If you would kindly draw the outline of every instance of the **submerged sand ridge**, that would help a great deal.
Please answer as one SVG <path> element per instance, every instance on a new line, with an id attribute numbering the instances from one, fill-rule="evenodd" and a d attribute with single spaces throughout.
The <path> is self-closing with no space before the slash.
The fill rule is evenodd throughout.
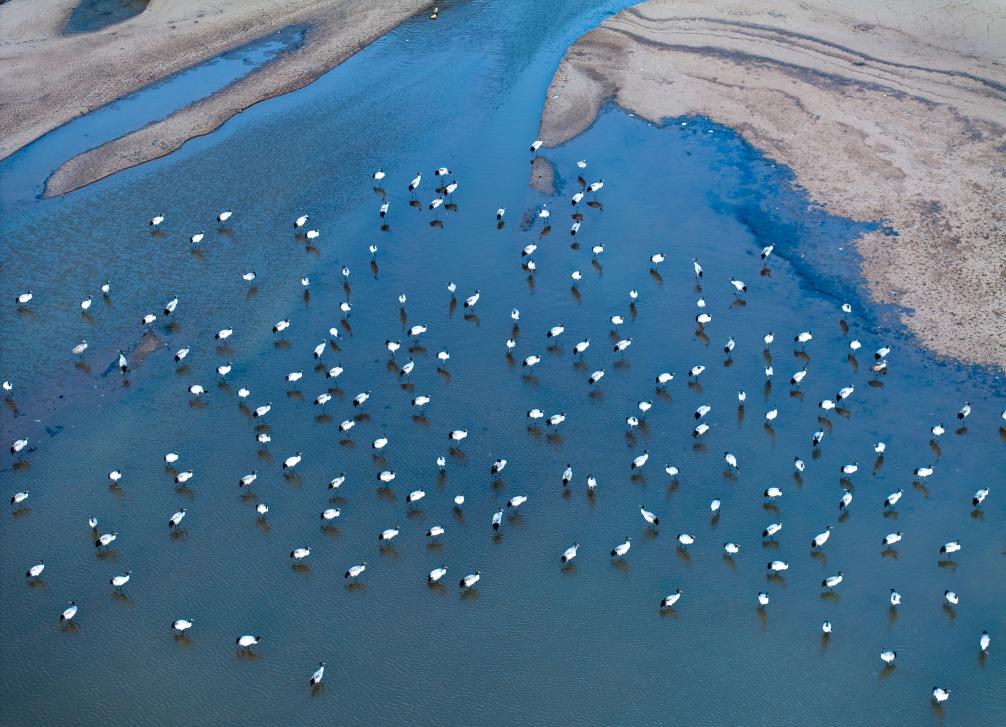
<path id="1" fill-rule="evenodd" d="M 422 0 L 391 0 L 379 3 L 358 3 L 345 0 L 217 0 L 210 4 L 194 0 L 152 0 L 142 14 L 91 33 L 64 34 L 65 23 L 79 0 L 13 0 L 0 5 L 0 136 L 0 160 L 67 121 L 172 74 L 294 24 L 308 27 L 303 44 L 208 98 L 180 110 L 166 118 L 69 161 L 49 181 L 46 194 L 60 194 L 85 185 L 127 167 L 168 154 L 190 138 L 211 132 L 233 115 L 260 101 L 304 86 L 429 4 Z"/>
<path id="2" fill-rule="evenodd" d="M 864 275 L 876 300 L 904 306 L 904 321 L 933 352 L 971 362 L 1006 367 L 1006 21 L 1006 8 L 988 0 L 953 7 L 932 0 L 875 2 L 781 1 L 762 11 L 732 0 L 651 0 L 620 13 L 578 40 L 562 61 L 549 90 L 540 133 L 547 146 L 557 145 L 586 129 L 607 99 L 649 120 L 696 114 L 731 127 L 771 158 L 793 168 L 799 184 L 831 213 L 863 221 L 887 221 L 899 236 L 870 233 L 857 240 Z"/>

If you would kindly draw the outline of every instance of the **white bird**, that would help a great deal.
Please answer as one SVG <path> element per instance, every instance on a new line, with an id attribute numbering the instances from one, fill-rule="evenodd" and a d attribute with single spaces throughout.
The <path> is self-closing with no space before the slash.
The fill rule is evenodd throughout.
<path id="1" fill-rule="evenodd" d="M 731 277 L 730 282 L 735 289 L 735 293 L 739 293 L 746 292 L 747 288 L 746 284 L 742 281 L 732 278 Z"/>
<path id="2" fill-rule="evenodd" d="M 502 208 L 498 208 L 496 214 L 496 219 L 501 222 L 506 212 L 505 208 L 500 207 Z"/>
<path id="3" fill-rule="evenodd" d="M 522 365 L 525 367 L 532 367 L 541 361 L 541 357 L 537 355 L 531 355 L 525 358 Z"/>
<path id="4" fill-rule="evenodd" d="M 959 604 L 959 597 L 957 593 L 953 591 L 946 590 L 944 594 L 945 600 L 950 604 L 955 606 Z"/>
<path id="5" fill-rule="evenodd" d="M 357 579 L 366 569 L 367 562 L 364 561 L 360 564 L 351 566 L 345 573 L 344 578 L 348 579 L 350 578 Z"/>
<path id="6" fill-rule="evenodd" d="M 251 647 L 260 643 L 262 637 L 258 636 L 250 635 L 247 634 L 237 637 L 236 644 L 244 650 L 250 650 Z"/>
<path id="7" fill-rule="evenodd" d="M 406 500 L 406 504 L 411 504 L 420 500 L 426 496 L 425 491 L 421 490 L 414 490 L 407 495 Z"/>
<path id="8" fill-rule="evenodd" d="M 841 466 L 840 471 L 845 475 L 851 475 L 855 474 L 858 470 L 858 463 L 852 463 L 850 464 L 846 464 Z"/>
<path id="9" fill-rule="evenodd" d="M 933 426 L 930 430 L 933 436 L 933 437 L 937 439 L 945 433 L 944 425 L 941 423 Z"/>
<path id="10" fill-rule="evenodd" d="M 950 541 L 941 546 L 939 551 L 941 555 L 946 554 L 952 554 L 961 550 L 961 545 L 960 541 Z"/>
<path id="11" fill-rule="evenodd" d="M 190 351 L 190 347 L 183 347 L 177 351 L 174 357 L 175 363 L 180 362 L 188 355 Z"/>
<path id="12" fill-rule="evenodd" d="M 595 193 L 603 188 L 604 184 L 603 179 L 599 179 L 598 181 L 591 183 L 588 187 L 589 192 Z"/>
<path id="13" fill-rule="evenodd" d="M 515 495 L 506 502 L 506 506 L 515 510 L 525 503 L 527 502 L 527 495 L 526 494 L 522 495 Z"/>
<path id="14" fill-rule="evenodd" d="M 611 557 L 615 557 L 622 558 L 628 553 L 631 547 L 630 537 L 626 536 L 625 541 L 612 549 L 610 553 Z"/>
<path id="15" fill-rule="evenodd" d="M 766 412 L 765 417 L 766 422 L 770 422 L 775 420 L 778 415 L 778 409 L 773 409 Z"/>
<path id="16" fill-rule="evenodd" d="M 530 149 L 532 153 L 536 151 L 541 147 L 543 142 L 542 139 L 537 139 L 532 142 Z"/>
<path id="17" fill-rule="evenodd" d="M 833 526 L 828 525 L 824 531 L 816 535 L 812 540 L 811 545 L 812 549 L 819 549 L 823 547 L 825 543 L 829 540 Z"/>
<path id="18" fill-rule="evenodd" d="M 326 662 L 319 662 L 319 667 L 312 675 L 309 680 L 309 684 L 312 686 L 318 686 L 321 682 L 323 678 L 325 671 Z"/>
<path id="19" fill-rule="evenodd" d="M 446 575 L 447 571 L 447 567 L 443 565 L 434 569 L 429 573 L 428 578 L 429 583 L 437 583 Z"/>
<path id="20" fill-rule="evenodd" d="M 61 612 L 60 619 L 61 622 L 69 622 L 77 615 L 78 607 L 74 601 L 69 601 L 69 606 Z"/>
<path id="21" fill-rule="evenodd" d="M 573 544 L 573 545 L 566 549 L 563 553 L 561 557 L 561 563 L 564 565 L 569 563 L 576 557 L 579 546 L 578 542 Z"/>
<path id="22" fill-rule="evenodd" d="M 455 442 L 460 442 L 464 440 L 468 435 L 468 431 L 463 429 L 456 430 L 452 430 L 449 434 L 449 439 Z"/>
<path id="23" fill-rule="evenodd" d="M 123 574 L 117 575 L 110 579 L 109 583 L 118 590 L 128 583 L 131 577 L 132 571 L 128 570 Z"/>
<path id="24" fill-rule="evenodd" d="M 44 561 L 30 567 L 26 572 L 26 577 L 36 579 L 40 577 L 42 573 L 45 569 Z"/>
<path id="25" fill-rule="evenodd" d="M 813 337 L 810 331 L 805 331 L 800 333 L 794 337 L 794 341 L 801 344 L 805 344 L 814 338 Z"/>
<path id="26" fill-rule="evenodd" d="M 987 497 L 990 491 L 988 487 L 982 488 L 976 491 L 972 499 L 972 503 L 973 507 L 977 507 L 981 506 L 984 501 Z"/>
<path id="27" fill-rule="evenodd" d="M 674 374 L 669 372 L 663 372 L 658 374 L 656 378 L 656 383 L 661 386 L 665 385 L 673 380 Z"/>
<path id="28" fill-rule="evenodd" d="M 674 593 L 667 596 L 660 601 L 660 608 L 671 608 L 681 599 L 681 590 L 677 588 Z"/>
<path id="29" fill-rule="evenodd" d="M 782 572 L 788 570 L 789 566 L 788 562 L 780 560 L 773 560 L 767 564 L 767 569 L 773 573 L 777 573 Z"/>
<path id="30" fill-rule="evenodd" d="M 644 452 L 633 459 L 631 466 L 631 469 L 634 470 L 641 469 L 646 463 L 649 457 L 648 450 L 644 450 Z"/>
<path id="31" fill-rule="evenodd" d="M 836 575 L 829 576 L 822 580 L 822 587 L 832 589 L 841 584 L 844 579 L 844 575 L 842 571 L 838 571 Z"/>
<path id="32" fill-rule="evenodd" d="M 763 607 L 769 604 L 770 600 L 768 594 L 764 592 L 759 592 L 757 596 L 757 601 L 760 607 Z"/>
<path id="33" fill-rule="evenodd" d="M 890 494 L 885 500 L 884 504 L 886 508 L 893 508 L 901 498 L 903 494 L 903 490 L 899 489 L 899 490 Z"/>
<path id="34" fill-rule="evenodd" d="M 805 464 L 803 460 L 798 457 L 794 458 L 794 466 L 797 472 L 801 473 L 805 471 Z"/>
<path id="35" fill-rule="evenodd" d="M 356 395 L 353 400 L 353 406 L 358 407 L 362 406 L 370 397 L 371 391 L 365 391 Z"/>
<path id="36" fill-rule="evenodd" d="M 346 478 L 345 473 L 339 473 L 341 474 L 329 481 L 328 489 L 338 489 L 345 482 Z"/>
<path id="37" fill-rule="evenodd" d="M 391 540 L 397 536 L 400 532 L 400 528 L 395 527 L 393 528 L 389 528 L 384 530 L 380 533 L 378 538 L 379 542 L 387 542 Z"/>
<path id="38" fill-rule="evenodd" d="M 721 502 L 718 498 L 714 499 L 710 502 L 710 510 L 714 515 L 718 513 L 721 507 Z"/>
<path id="39" fill-rule="evenodd" d="M 294 560 L 302 560 L 310 555 L 312 549 L 305 547 L 300 547 L 295 549 L 290 552 L 290 558 Z"/>
<path id="40" fill-rule="evenodd" d="M 76 345 L 72 348 L 72 353 L 76 355 L 82 355 L 87 348 L 88 344 L 86 340 L 82 340 L 81 342 Z"/>
<path id="41" fill-rule="evenodd" d="M 640 505 L 640 513 L 646 523 L 654 526 L 659 525 L 659 518 L 650 511 L 646 510 L 644 505 Z"/>
<path id="42" fill-rule="evenodd" d="M 373 180 L 380 182 L 385 178 L 386 174 L 382 169 L 378 169 L 373 175 Z"/>
<path id="43" fill-rule="evenodd" d="M 320 235 L 320 230 L 316 229 L 310 229 L 305 233 L 305 237 L 309 240 L 313 240 L 317 239 Z"/>
<path id="44" fill-rule="evenodd" d="M 256 506 L 256 511 L 260 518 L 264 519 L 264 516 L 269 512 L 269 508 L 267 504 L 259 502 Z"/>
<path id="45" fill-rule="evenodd" d="M 176 474 L 174 480 L 176 484 L 184 484 L 190 480 L 193 476 L 193 470 L 186 470 L 188 471 L 183 471 Z"/>
<path id="46" fill-rule="evenodd" d="M 190 243 L 194 245 L 200 243 L 204 238 L 204 233 L 200 231 L 190 236 Z"/>
<path id="47" fill-rule="evenodd" d="M 412 180 L 408 186 L 408 191 L 413 192 L 418 188 L 421 182 L 422 176 L 420 172 L 417 172 L 416 176 Z"/>
<path id="48" fill-rule="evenodd" d="M 573 470 L 571 465 L 567 465 L 562 475 L 561 481 L 564 487 L 568 486 L 572 480 L 573 476 Z"/>
<path id="49" fill-rule="evenodd" d="M 302 460 L 302 453 L 298 451 L 296 454 L 286 458 L 283 463 L 283 470 L 293 470 Z"/>
<path id="50" fill-rule="evenodd" d="M 706 368 L 704 365 L 696 365 L 689 370 L 689 377 L 696 378 L 704 372 Z"/>
<path id="51" fill-rule="evenodd" d="M 830 621 L 827 620 L 822 623 L 822 630 L 823 634 L 828 635 L 832 632 L 832 625 Z"/>
<path id="52" fill-rule="evenodd" d="M 901 604 L 902 599 L 901 594 L 892 588 L 890 591 L 890 595 L 889 600 L 892 606 L 897 606 Z"/>
<path id="53" fill-rule="evenodd" d="M 926 478 L 930 476 L 934 473 L 934 469 L 932 465 L 920 467 L 914 470 L 915 475 L 920 478 Z"/>
<path id="54" fill-rule="evenodd" d="M 480 572 L 476 571 L 475 573 L 467 575 L 459 581 L 459 586 L 464 589 L 470 589 L 474 587 L 476 583 L 478 583 L 480 579 Z"/>
<path id="55" fill-rule="evenodd" d="M 89 296 L 80 302 L 80 308 L 86 312 L 90 308 L 92 304 L 92 298 L 93 297 Z"/>
<path id="56" fill-rule="evenodd" d="M 676 537 L 679 543 L 682 548 L 687 548 L 687 546 L 694 544 L 695 540 L 695 536 L 691 534 L 687 533 L 681 533 Z"/>
<path id="57" fill-rule="evenodd" d="M 229 328 L 220 329 L 215 335 L 216 340 L 225 340 L 229 338 L 233 333 L 233 329 Z"/>
<path id="58" fill-rule="evenodd" d="M 980 652 L 987 652 L 991 642 L 991 637 L 987 631 L 983 631 L 979 640 Z"/>
<path id="59" fill-rule="evenodd" d="M 764 538 L 772 538 L 779 532 L 780 532 L 783 526 L 781 522 L 773 522 L 768 525 L 763 531 L 762 536 Z"/>
<path id="60" fill-rule="evenodd" d="M 882 442 L 878 442 L 874 444 L 874 452 L 881 455 L 885 453 L 886 449 L 886 443 Z"/>
<path id="61" fill-rule="evenodd" d="M 763 495 L 764 498 L 770 501 L 782 496 L 782 491 L 780 487 L 775 486 L 771 486 L 764 490 Z"/>
<path id="62" fill-rule="evenodd" d="M 774 333 L 770 331 L 770 332 L 766 334 L 763 338 L 764 344 L 767 349 L 774 341 Z"/>
<path id="63" fill-rule="evenodd" d="M 431 401 L 430 397 L 426 395 L 420 395 L 412 399 L 412 405 L 421 408 L 426 405 Z"/>
<path id="64" fill-rule="evenodd" d="M 224 222 L 228 220 L 233 214 L 233 209 L 222 211 L 218 214 L 217 219 L 218 222 Z"/>
<path id="65" fill-rule="evenodd" d="M 588 384 L 592 385 L 597 383 L 604 377 L 605 373 L 604 369 L 600 369 L 600 370 L 593 372 L 588 379 Z"/>
<path id="66" fill-rule="evenodd" d="M 24 450 L 28 443 L 28 438 L 20 438 L 12 443 L 10 450 L 12 454 L 17 454 Z"/>
<path id="67" fill-rule="evenodd" d="M 193 620 L 186 618 L 181 618 L 172 622 L 172 629 L 180 633 L 181 633 L 193 627 Z"/>
<path id="68" fill-rule="evenodd" d="M 168 524 L 170 528 L 177 528 L 182 520 L 186 515 L 187 511 L 186 508 L 181 508 L 172 515 L 169 520 Z"/>
<path id="69" fill-rule="evenodd" d="M 881 652 L 880 657 L 883 662 L 888 665 L 892 664 L 896 659 L 897 655 L 895 651 L 889 649 Z"/>
<path id="70" fill-rule="evenodd" d="M 704 422 L 696 426 L 693 430 L 693 437 L 697 437 L 696 438 L 705 434 L 709 431 L 710 425 Z"/>
<path id="71" fill-rule="evenodd" d="M 739 472 L 739 468 L 736 456 L 729 452 L 724 452 L 724 459 L 728 466 L 735 470 L 735 471 Z"/>
<path id="72" fill-rule="evenodd" d="M 843 511 L 847 510 L 853 499 L 853 492 L 846 490 L 842 496 L 839 503 L 839 510 Z"/>
<path id="73" fill-rule="evenodd" d="M 770 245 L 764 247 L 761 251 L 760 256 L 761 260 L 765 261 L 772 253 L 774 249 L 774 245 L 770 244 Z"/>
<path id="74" fill-rule="evenodd" d="M 614 352 L 619 353 L 624 352 L 632 343 L 633 339 L 631 338 L 619 340 L 614 346 L 613 349 Z"/>
<path id="75" fill-rule="evenodd" d="M 320 514 L 320 518 L 325 521 L 328 522 L 338 518 L 341 514 L 341 510 L 337 508 L 327 508 Z"/>
<path id="76" fill-rule="evenodd" d="M 445 530 L 442 526 L 436 525 L 426 531 L 426 536 L 435 539 L 444 534 Z"/>

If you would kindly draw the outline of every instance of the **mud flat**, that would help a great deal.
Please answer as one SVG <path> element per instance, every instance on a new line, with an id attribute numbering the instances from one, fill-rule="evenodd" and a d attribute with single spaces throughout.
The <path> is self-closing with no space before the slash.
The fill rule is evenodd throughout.
<path id="1" fill-rule="evenodd" d="M 208 98 L 183 108 L 164 119 L 83 154 L 63 165 L 48 182 L 47 194 L 63 194 L 123 169 L 168 154 L 191 138 L 211 132 L 235 114 L 260 101 L 304 86 L 429 4 L 419 0 L 391 0 L 379 3 L 357 3 L 344 0 L 219 0 L 210 4 L 195 0 L 154 0 L 137 16 L 94 32 L 65 34 L 65 26 L 78 0 L 13 0 L 0 6 L 0 107 L 0 159 L 69 120 L 184 69 L 294 24 L 308 27 L 303 44 Z"/>
<path id="2" fill-rule="evenodd" d="M 606 100 L 652 121 L 687 115 L 703 115 L 732 128 L 769 157 L 790 167 L 811 198 L 835 214 L 858 220 L 886 221 L 899 235 L 866 234 L 857 241 L 863 274 L 876 301 L 903 306 L 905 322 L 933 352 L 964 361 L 1006 368 L 1006 8 L 991 0 L 956 5 L 934 0 L 875 2 L 811 0 L 774 2 L 767 11 L 733 0 L 650 0 L 616 15 L 580 39 L 568 50 L 549 88 L 539 133 L 547 146 L 556 146 L 587 129 Z"/>

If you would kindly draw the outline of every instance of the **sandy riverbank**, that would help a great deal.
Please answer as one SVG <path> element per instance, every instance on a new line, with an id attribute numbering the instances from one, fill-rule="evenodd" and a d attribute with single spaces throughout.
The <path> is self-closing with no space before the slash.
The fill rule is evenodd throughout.
<path id="1" fill-rule="evenodd" d="M 335 0 L 217 0 L 211 4 L 193 0 L 153 0 L 144 12 L 126 21 L 92 33 L 63 35 L 63 28 L 78 0 L 13 0 L 0 6 L 0 97 L 0 159 L 73 118 L 174 73 L 295 23 L 309 26 L 302 47 L 281 57 L 209 98 L 185 108 L 167 118 L 70 161 L 50 181 L 47 194 L 62 194 L 122 169 L 172 152 L 188 139 L 211 132 L 236 113 L 264 99 L 303 87 L 428 4 L 425 0 L 392 0 L 375 4 Z"/>
<path id="2" fill-rule="evenodd" d="M 955 5 L 936 0 L 896 0 L 882 4 L 864 0 L 780 0 L 764 11 L 737 0 L 651 0 L 620 13 L 577 41 L 564 58 L 549 89 L 540 132 L 547 146 L 556 146 L 587 128 L 606 99 L 650 120 L 692 114 L 703 115 L 733 128 L 770 157 L 791 167 L 812 198 L 836 214 L 859 220 L 889 220 L 900 236 L 866 235 L 858 240 L 863 273 L 876 300 L 905 306 L 905 323 L 935 352 L 970 362 L 1006 367 L 1006 7 L 992 0 Z"/>

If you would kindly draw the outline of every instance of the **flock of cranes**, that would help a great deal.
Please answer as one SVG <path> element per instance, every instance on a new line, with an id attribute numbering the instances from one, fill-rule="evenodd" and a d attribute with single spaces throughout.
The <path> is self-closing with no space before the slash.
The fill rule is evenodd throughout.
<path id="1" fill-rule="evenodd" d="M 543 361 L 542 347 L 556 347 L 570 335 L 561 321 L 524 343 L 518 336 L 520 311 L 514 306 L 510 313 L 514 333 L 501 346 L 504 355 L 528 373 Z M 608 318 L 612 328 L 578 339 L 571 352 L 577 360 L 596 353 L 597 341 L 607 334 L 615 341 L 604 355 L 620 359 L 632 353 L 633 337 L 619 333 L 626 317 L 617 312 Z M 629 535 L 605 544 L 573 542 L 556 554 L 559 567 L 567 568 L 579 557 L 631 558 L 632 540 Z M 406 340 L 389 336 L 384 345 L 398 381 L 406 381 L 421 364 L 412 354 L 402 362 L 400 349 L 413 347 L 429 332 L 428 324 L 415 324 L 403 330 Z M 313 339 L 304 362 L 318 365 L 326 387 L 336 382 L 344 373 L 342 365 L 325 361 L 343 340 L 338 327 L 333 326 L 321 340 Z M 711 283 L 697 258 L 689 262 L 699 291 L 708 286 L 710 295 L 747 296 L 750 285 L 738 278 Z M 604 187 L 603 179 L 589 184 L 581 175 L 579 187 L 569 202 L 574 214 L 569 234 L 576 238 L 586 220 L 580 204 L 589 204 Z M 450 204 L 460 185 L 447 167 L 439 167 L 432 173 L 438 184 L 427 209 L 435 213 Z M 518 263 L 532 277 L 537 269 L 534 256 L 552 220 L 553 211 L 543 204 L 531 214 L 531 224 L 538 220 L 546 227 L 538 241 L 524 245 Z M 379 385 L 376 381 L 373 388 L 356 393 L 338 430 L 348 436 Z M 566 422 L 566 412 L 535 407 L 521 414 L 536 428 L 540 423 L 557 430 Z M 150 327 L 160 319 L 184 314 L 184 303 L 173 296 L 155 311 L 142 315 L 140 325 Z M 709 436 L 712 405 L 705 401 L 696 406 L 691 436 L 698 441 Z M 824 419 L 857 393 L 855 385 L 840 385 L 833 398 L 821 400 L 817 405 Z M 176 484 L 182 487 L 197 474 L 184 466 L 178 453 L 170 450 L 163 458 Z M 119 531 L 100 529 L 97 517 L 88 518 L 96 550 L 108 549 L 119 540 Z M 643 397 L 624 421 L 629 430 L 639 427 L 652 408 L 665 405 Z M 295 234 L 310 242 L 323 234 L 305 212 L 292 220 Z M 687 608 L 686 594 L 679 587 L 654 599 L 660 609 Z M 383 197 L 376 213 L 383 224 L 394 212 L 383 190 L 386 173 L 380 169 L 372 176 Z M 704 331 L 713 324 L 713 316 L 700 293 L 694 318 L 697 330 Z M 882 345 L 874 352 L 871 373 L 880 377 L 887 371 L 891 347 Z M 683 550 L 705 547 L 704 538 L 690 531 L 675 534 L 676 546 Z M 777 335 L 770 331 L 764 336 L 765 380 L 775 376 L 771 353 Z M 651 466 L 649 450 L 643 450 L 626 463 L 627 477 Z M 362 557 L 348 565 L 342 576 L 349 583 L 363 578 L 369 563 Z M 394 432 L 375 432 L 370 447 L 380 457 L 396 436 Z M 809 542 L 811 552 L 825 548 L 836 526 L 828 523 Z M 260 400 L 249 412 L 255 425 L 269 419 L 273 402 Z M 444 433 L 449 447 L 461 449 L 470 432 L 462 426 Z M 640 503 L 639 513 L 645 527 L 657 531 L 661 526 L 661 516 Z M 732 478 L 741 478 L 743 461 L 728 449 L 722 457 Z M 952 539 L 939 548 L 939 558 L 952 558 L 964 551 L 963 540 Z M 846 571 L 838 570 L 821 581 L 821 590 L 838 590 L 846 580 Z M 474 569 L 456 580 L 460 589 L 475 589 L 481 580 L 481 570 Z M 854 506 L 853 488 L 845 486 L 835 508 L 839 516 Z M 893 549 L 908 534 L 899 531 L 876 535 L 884 549 Z M 812 372 L 808 357 L 805 364 L 788 377 L 789 385 L 797 389 Z M 307 455 L 299 450 L 283 458 L 282 472 L 293 473 Z M 183 506 L 166 518 L 169 529 L 182 529 L 190 511 Z M 800 353 L 814 342 L 814 333 L 805 329 L 793 337 L 793 348 Z M 256 486 L 258 471 L 235 474 L 235 484 L 241 491 Z M 74 623 L 82 617 L 77 603 L 71 600 L 58 618 L 62 623 Z M 169 626 L 178 634 L 187 634 L 198 620 L 188 615 L 175 619 Z M 775 540 L 784 529 L 784 521 L 777 520 L 760 529 L 763 541 Z M 901 488 L 869 507 L 896 509 L 905 492 Z M 239 650 L 252 650 L 263 640 L 260 635 L 241 634 L 235 640 Z M 31 453 L 27 435 L 10 444 L 10 454 L 18 459 Z M 535 498 L 526 492 L 507 498 L 505 509 L 514 512 Z M 664 251 L 648 255 L 650 270 L 677 263 Z M 354 308 L 348 297 L 350 272 L 345 265 L 341 271 L 348 296 L 338 307 L 345 320 Z M 658 392 L 674 385 L 675 372 L 660 371 L 653 374 Z M 297 330 L 292 319 L 283 319 L 271 326 L 272 335 L 281 337 Z M 313 548 L 298 543 L 288 552 L 291 562 L 307 561 Z M 127 587 L 134 572 L 127 570 L 110 578 L 109 585 L 118 592 Z M 444 563 L 423 575 L 429 584 L 439 584 L 450 571 Z M 502 506 L 487 519 L 486 527 L 495 534 L 505 525 Z M 449 528 L 435 523 L 424 531 L 430 541 L 449 538 Z M 769 576 L 790 571 L 790 562 L 781 558 L 766 562 Z M 195 346 L 206 345 L 204 340 L 182 344 L 172 357 L 180 365 Z M 344 517 L 340 507 L 324 507 L 318 517 L 325 524 Z M 382 546 L 396 539 L 403 529 L 396 525 L 376 533 Z M 766 503 L 784 499 L 784 489 L 774 484 L 761 491 Z M 602 365 L 584 379 L 588 388 L 601 386 L 607 371 Z M 722 543 L 724 558 L 742 558 L 742 548 L 735 540 Z M 375 475 L 381 486 L 388 486 L 397 478 L 394 470 L 384 465 Z M 106 477 L 115 488 L 127 484 L 128 474 L 113 467 Z M 11 508 L 24 508 L 31 491 L 26 488 L 10 495 Z M 30 288 L 16 297 L 16 306 L 23 309 L 38 304 Z M 840 478 L 848 483 L 860 468 L 856 459 L 841 466 Z M 413 199 L 423 188 L 424 175 L 418 172 L 405 187 Z M 562 488 L 574 487 L 574 466 L 569 462 L 558 480 Z M 911 473 L 918 481 L 933 476 L 937 468 L 924 462 Z M 233 372 L 233 362 L 223 361 L 213 368 L 217 379 L 226 380 Z M 35 581 L 44 577 L 45 560 L 29 566 L 24 576 Z M 209 396 L 205 382 L 187 385 L 188 396 L 197 399 Z M 408 508 L 427 497 L 425 489 L 416 488 L 403 497 Z M 409 398 L 417 411 L 431 405 L 432 396 L 421 392 Z M 475 311 L 483 297 L 475 288 L 464 300 L 465 311 Z M 757 609 L 767 609 L 772 601 L 768 591 L 758 591 L 752 600 Z M 509 461 L 501 455 L 487 467 L 491 476 L 500 476 Z M 255 427 L 255 442 L 265 448 L 272 441 L 267 427 Z M 970 499 L 971 506 L 980 509 L 991 491 L 984 485 Z M 897 651 L 881 646 L 878 655 L 887 667 L 896 663 Z M 88 342 L 83 339 L 68 349 L 72 357 L 88 356 Z M 328 387 L 312 400 L 318 408 L 334 403 Z M 825 428 L 807 434 L 812 449 L 823 446 Z M 237 334 L 234 328 L 222 327 L 212 337 L 220 344 Z M 958 606 L 962 596 L 949 588 L 942 595 L 949 608 Z M 950 689 L 934 686 L 931 697 L 940 704 L 950 698 Z M 707 368 L 701 362 L 686 372 L 688 381 L 698 381 Z M 286 384 L 297 387 L 306 374 L 301 369 L 286 374 Z M 130 372 L 129 359 L 120 350 L 115 363 L 124 376 Z M 598 491 L 598 478 L 588 471 L 585 480 L 589 496 Z M 435 452 L 428 459 L 442 472 L 446 466 L 445 453 Z M 324 678 L 325 662 L 321 663 L 308 682 L 317 687 Z M 329 480 L 328 489 L 335 492 L 346 483 L 343 472 Z M 204 243 L 206 232 L 199 229 L 187 238 L 193 247 Z M 972 403 L 966 402 L 955 415 L 962 422 L 972 415 Z M 990 649 L 991 637 L 985 630 L 977 638 L 982 653 Z M 225 226 L 236 212 L 231 208 L 218 213 L 217 223 Z M 158 213 L 148 223 L 156 230 L 165 224 L 169 215 Z M 436 352 L 437 366 L 446 366 L 451 359 L 448 349 Z M 724 356 L 732 356 L 738 343 L 729 336 L 723 346 Z M 765 424 L 771 424 L 781 415 L 778 406 L 764 413 Z M 452 505 L 458 512 L 466 505 L 463 492 L 453 495 Z M 889 599 L 891 609 L 901 606 L 901 595 L 891 587 Z M 774 245 L 766 245 L 758 256 L 764 266 L 773 253 Z M 724 504 L 718 497 L 709 502 L 710 514 L 717 516 Z M 679 477 L 679 468 L 669 463 L 662 468 L 673 481 Z M 935 441 L 946 431 L 941 421 L 929 429 Z M 266 518 L 270 507 L 261 501 L 255 507 L 258 518 Z M 797 477 L 808 465 L 798 455 L 793 464 Z M 833 622 L 825 619 L 820 628 L 825 636 L 833 634 Z M 852 356 L 863 347 L 862 342 L 853 338 L 848 345 Z M 94 297 L 90 293 L 79 303 L 82 311 L 90 309 Z M 236 393 L 240 400 L 250 400 L 252 391 L 242 386 Z M 628 304 L 635 307 L 640 293 L 635 289 L 628 291 Z M 107 280 L 99 286 L 101 296 L 111 296 L 111 284 Z M 874 443 L 873 451 L 882 456 L 888 446 L 882 441 Z M 3 381 L 5 396 L 13 396 L 14 382 Z M 748 395 L 742 389 L 736 396 L 739 407 L 744 407 Z M 501 227 L 507 211 L 502 206 L 494 212 Z M 575 287 L 584 276 L 576 269 L 569 275 Z M 604 253 L 604 244 L 590 248 L 595 259 Z M 404 292 L 396 296 L 404 314 L 407 297 Z M 449 281 L 447 289 L 453 300 L 459 286 Z M 250 270 L 241 276 L 249 284 L 258 276 Z M 543 145 L 538 139 L 529 147 L 532 154 Z M 377 245 L 369 245 L 370 256 L 377 256 Z M 852 312 L 848 304 L 842 306 L 842 315 Z"/>

